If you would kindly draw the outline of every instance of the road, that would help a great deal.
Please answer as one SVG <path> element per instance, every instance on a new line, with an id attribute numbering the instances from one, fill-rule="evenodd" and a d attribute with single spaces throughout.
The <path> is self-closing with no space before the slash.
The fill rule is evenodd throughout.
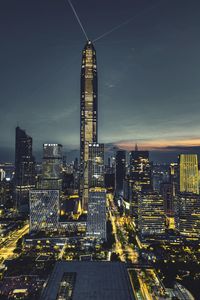
<path id="1" fill-rule="evenodd" d="M 115 245 L 113 251 L 114 252 L 118 254 L 120 258 L 121 261 L 125 262 L 125 259 L 122 247 L 122 245 L 118 238 L 117 234 L 117 230 L 115 220 L 115 216 L 113 216 L 111 210 L 109 210 L 109 215 L 112 225 L 113 232 L 115 239 Z"/>
<path id="2" fill-rule="evenodd" d="M 109 194 L 107 198 L 108 200 L 108 205 L 109 217 L 111 221 L 112 225 L 113 232 L 115 239 L 115 247 L 113 251 L 120 255 L 119 256 L 120 260 L 124 262 L 128 261 L 137 265 L 139 256 L 138 253 L 137 248 L 142 248 L 142 245 L 135 231 L 135 225 L 133 221 L 128 217 L 120 218 L 117 208 L 113 200 L 113 195 Z M 134 283 L 131 278 L 131 283 L 133 287 L 134 292 L 136 300 L 156 300 L 165 299 L 161 296 L 163 296 L 164 290 L 161 282 L 159 281 L 154 269 L 147 270 L 143 269 L 135 269 L 139 283 L 140 287 L 140 291 L 137 293 L 134 288 Z M 131 230 L 135 233 L 137 246 L 136 249 L 131 245 L 129 245 L 128 240 L 128 233 L 125 225 L 128 225 Z"/>
<path id="3" fill-rule="evenodd" d="M 126 243 L 122 244 L 118 235 L 119 231 L 125 238 L 127 234 L 125 230 L 118 220 L 120 218 L 119 215 L 118 211 L 113 200 L 113 196 L 110 194 L 108 194 L 109 210 L 109 215 L 112 225 L 113 232 L 115 239 L 115 247 L 113 250 L 113 252 L 117 253 L 119 256 L 121 261 L 125 262 L 126 261 L 126 257 L 133 263 L 137 263 L 138 261 L 138 254 L 131 246 Z"/>
<path id="4" fill-rule="evenodd" d="M 0 244 L 0 258 L 1 264 L 4 260 L 8 259 L 11 259 L 14 255 L 14 251 L 16 247 L 17 241 L 21 238 L 26 234 L 28 233 L 29 229 L 29 224 L 27 224 L 22 227 L 22 228 L 16 230 L 9 236 L 8 236 L 4 242 Z"/>

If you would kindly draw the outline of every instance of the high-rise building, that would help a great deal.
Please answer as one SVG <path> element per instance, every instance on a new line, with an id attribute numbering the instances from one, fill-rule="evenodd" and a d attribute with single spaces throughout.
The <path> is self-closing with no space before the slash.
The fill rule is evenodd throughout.
<path id="1" fill-rule="evenodd" d="M 200 197 L 198 194 L 190 193 L 178 193 L 176 197 L 175 198 L 175 224 L 176 228 L 182 236 L 189 238 L 200 238 Z"/>
<path id="2" fill-rule="evenodd" d="M 32 190 L 29 192 L 30 206 L 30 231 L 54 231 L 58 229 L 59 215 L 59 190 Z"/>
<path id="3" fill-rule="evenodd" d="M 11 180 L 2 179 L 4 180 L 0 181 L 0 207 L 2 204 L 2 207 L 11 208 L 15 207 L 15 204 L 13 194 L 14 190 L 13 181 Z"/>
<path id="4" fill-rule="evenodd" d="M 106 240 L 106 189 L 100 188 L 91 188 L 89 191 L 88 211 L 87 226 L 87 235 L 92 238 L 103 240 Z"/>
<path id="5" fill-rule="evenodd" d="M 138 229 L 141 236 L 144 237 L 152 236 L 161 235 L 165 233 L 165 223 L 164 208 L 164 204 L 163 197 L 161 196 L 156 192 L 143 192 L 139 194 L 138 203 Z"/>
<path id="6" fill-rule="evenodd" d="M 123 182 L 125 178 L 126 174 L 126 151 L 122 150 L 120 150 L 116 152 L 116 156 L 115 163 L 116 161 L 115 178 L 115 189 L 116 195 L 122 195 L 123 193 Z"/>
<path id="7" fill-rule="evenodd" d="M 25 130 L 23 130 L 19 127 L 16 127 L 15 151 L 15 186 L 16 204 L 19 211 L 27 213 L 29 210 L 29 190 L 35 187 L 35 160 L 32 153 L 32 138 L 26 134 Z"/>
<path id="8" fill-rule="evenodd" d="M 89 176 L 88 180 L 88 184 L 89 188 L 96 187 L 104 187 L 104 144 L 92 143 L 93 144 L 89 144 L 89 151 L 88 170 L 88 176 Z"/>
<path id="9" fill-rule="evenodd" d="M 137 217 L 138 203 L 138 191 L 135 190 L 134 182 L 127 176 L 124 181 L 123 188 L 123 204 L 125 213 L 131 215 L 135 217 Z M 135 222 L 137 221 L 135 220 L 134 220 Z"/>
<path id="10" fill-rule="evenodd" d="M 108 191 L 112 193 L 114 192 L 115 186 L 115 173 L 105 173 L 105 187 L 107 190 Z"/>
<path id="11" fill-rule="evenodd" d="M 173 184 L 170 182 L 162 182 L 160 186 L 160 193 L 163 197 L 164 201 L 164 209 L 166 214 L 169 215 L 169 216 L 174 214 L 174 203 L 173 188 Z"/>
<path id="12" fill-rule="evenodd" d="M 61 172 L 62 164 L 62 145 L 58 144 L 44 144 L 43 147 L 43 154 L 42 175 L 42 179 L 39 185 L 40 188 L 45 189 L 57 189 L 61 190 L 62 186 Z"/>
<path id="13" fill-rule="evenodd" d="M 169 181 L 172 185 L 173 191 L 173 196 L 175 196 L 177 194 L 178 190 L 178 180 L 179 182 L 178 178 L 179 176 L 178 167 L 178 163 L 170 163 L 169 172 Z"/>
<path id="14" fill-rule="evenodd" d="M 146 190 L 150 190 L 152 188 L 151 175 L 151 167 L 149 159 L 149 152 L 147 151 L 140 151 L 136 149 L 135 151 L 131 151 L 130 156 L 130 179 L 133 180 L 136 189 L 144 191 Z"/>
<path id="15" fill-rule="evenodd" d="M 80 192 L 82 199 L 82 205 L 85 210 L 87 210 L 88 196 L 88 169 L 89 149 L 89 144 L 93 143 L 97 143 L 98 123 L 97 125 L 98 113 L 98 107 L 97 96 L 98 98 L 97 89 L 97 69 L 96 52 L 93 45 L 91 41 L 87 41 L 82 53 L 81 79 L 81 89 L 80 98 L 81 96 L 80 105 Z"/>
<path id="16" fill-rule="evenodd" d="M 198 164 L 198 158 L 196 154 L 182 154 L 180 155 L 179 156 L 178 162 L 179 168 L 179 191 L 182 192 L 187 192 L 197 194 L 199 194 L 199 183 Z"/>

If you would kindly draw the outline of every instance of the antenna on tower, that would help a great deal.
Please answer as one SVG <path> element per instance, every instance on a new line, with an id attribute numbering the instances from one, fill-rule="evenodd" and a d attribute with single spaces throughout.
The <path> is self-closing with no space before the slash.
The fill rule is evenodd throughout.
<path id="1" fill-rule="evenodd" d="M 85 30 L 79 17 L 73 5 L 70 0 L 68 0 L 68 2 L 77 20 L 80 26 L 83 33 L 87 40 L 88 42 L 89 40 L 88 36 Z"/>

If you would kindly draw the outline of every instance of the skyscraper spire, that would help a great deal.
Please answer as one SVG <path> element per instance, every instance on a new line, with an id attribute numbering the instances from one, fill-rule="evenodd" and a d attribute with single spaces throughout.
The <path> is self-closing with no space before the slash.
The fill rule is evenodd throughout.
<path id="1" fill-rule="evenodd" d="M 92 43 L 90 40 L 88 40 L 83 50 L 82 55 L 81 77 L 80 110 L 80 169 L 80 192 L 82 199 L 82 205 L 85 211 L 87 209 L 88 193 L 88 164 L 89 152 L 88 148 L 90 143 L 97 143 L 97 132 L 98 128 L 97 123 L 98 116 L 97 97 L 97 71 L 96 52 Z"/>

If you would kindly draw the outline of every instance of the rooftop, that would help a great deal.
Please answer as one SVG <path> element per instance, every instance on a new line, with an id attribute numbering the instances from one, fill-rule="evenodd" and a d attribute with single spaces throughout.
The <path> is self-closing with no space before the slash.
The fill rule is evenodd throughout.
<path id="1" fill-rule="evenodd" d="M 66 286 L 72 285 L 70 287 L 70 294 L 72 290 L 72 298 L 67 295 L 69 291 L 66 291 L 66 297 L 61 299 L 84 300 L 134 300 L 134 298 L 131 286 L 125 264 L 118 262 L 96 262 L 74 261 L 71 262 L 57 262 L 51 275 L 47 285 L 40 299 L 43 300 L 56 300 L 59 292 L 62 286 L 63 278 L 74 278 L 69 283 L 68 281 Z"/>

